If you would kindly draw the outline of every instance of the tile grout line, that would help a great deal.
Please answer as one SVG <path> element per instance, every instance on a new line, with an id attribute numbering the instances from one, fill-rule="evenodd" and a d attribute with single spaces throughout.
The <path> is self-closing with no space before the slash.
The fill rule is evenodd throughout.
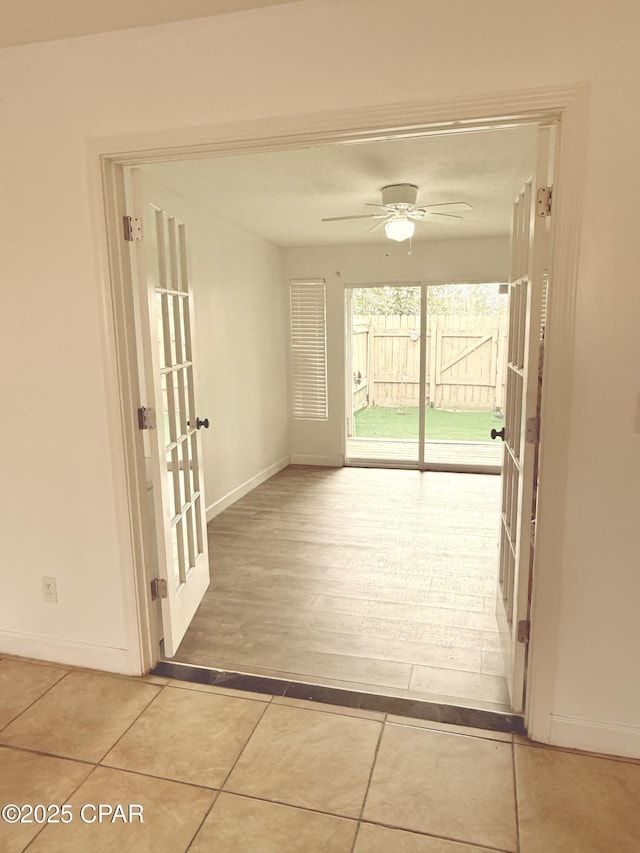
<path id="1" fill-rule="evenodd" d="M 538 749 L 545 750 L 583 757 L 628 764 L 634 766 L 640 765 L 640 757 L 627 756 L 628 757 L 605 753 L 596 753 L 575 748 L 559 746 L 553 744 L 528 740 L 524 743 L 519 743 L 516 745 L 531 749 Z M 514 745 L 516 744 L 514 739 Z"/>
<path id="2" fill-rule="evenodd" d="M 188 844 L 184 849 L 184 853 L 188 853 L 202 828 L 212 811 L 219 797 L 221 790 L 219 789 L 215 789 L 215 795 L 211 804 L 211 805 L 202 818 Z"/>
<path id="3" fill-rule="evenodd" d="M 514 790 L 515 819 L 516 825 L 516 839 L 517 853 L 520 853 L 521 846 L 520 843 L 520 827 L 519 816 L 518 793 L 516 768 L 515 753 L 515 742 L 512 738 L 512 767 Z"/>
<path id="4" fill-rule="evenodd" d="M 354 823 L 357 823 L 359 819 L 352 816 L 324 810 L 300 804 L 295 804 L 279 799 L 270 799 L 265 796 L 260 796 L 253 794 L 241 793 L 228 790 L 209 788 L 204 788 L 204 790 L 209 790 L 218 794 L 226 794 L 231 797 L 238 797 L 245 800 L 249 800 L 270 805 L 275 805 L 312 814 L 329 817 Z M 188 785 L 191 783 L 176 782 L 176 784 L 184 784 Z M 197 787 L 203 790 L 202 786 L 191 785 L 191 787 Z M 165 778 L 163 777 L 150 777 L 153 778 Z M 133 771 L 122 771 L 125 772 L 135 772 Z M 168 781 L 176 781 L 174 780 L 165 780 Z"/>
<path id="5" fill-rule="evenodd" d="M 244 745 L 238 754 L 230 769 L 218 789 L 213 801 L 192 837 L 188 845 L 185 849 L 185 853 L 188 853 L 202 828 L 212 811 L 220 795 L 224 790 L 225 785 L 252 737 L 263 718 L 274 697 L 272 694 L 269 702 L 264 702 L 264 708 L 251 731 Z"/>
<path id="6" fill-rule="evenodd" d="M 177 784 L 222 793 L 223 791 L 222 784 L 221 787 L 205 785 L 155 773 L 131 769 L 103 763 L 107 755 L 117 744 L 121 739 L 138 720 L 151 704 L 151 701 L 136 719 L 100 760 L 95 766 L 116 771 L 145 777 L 146 778 L 158 779 Z M 263 711 L 253 728 L 245 744 L 240 752 L 227 776 L 224 780 L 223 785 L 234 768 L 249 740 L 252 736 L 256 728 L 270 704 L 270 702 L 266 702 L 257 703 L 264 706 Z M 89 761 L 77 759 L 66 759 L 83 763 L 92 764 Z M 47 752 L 43 755 L 50 755 Z M 60 756 L 51 756 L 56 757 L 60 758 Z"/>
<path id="7" fill-rule="evenodd" d="M 205 791 L 217 792 L 221 792 L 220 788 L 199 783 L 186 781 L 169 776 L 165 776 L 147 771 L 130 769 L 108 764 L 95 764 L 96 768 L 111 770 L 120 773 L 167 782 L 177 785 L 193 788 Z"/>
<path id="8" fill-rule="evenodd" d="M 47 758 L 51 758 L 63 761 L 69 761 L 75 763 L 87 765 L 94 767 L 98 766 L 98 764 L 91 760 L 71 757 L 24 746 L 5 743 L 0 743 L 0 749 L 5 749 L 37 755 Z"/>
<path id="9" fill-rule="evenodd" d="M 68 803 L 70 800 L 78 791 L 90 778 L 96 770 L 98 765 L 94 763 L 91 769 L 85 778 L 81 780 L 65 799 L 63 805 Z M 28 850 L 39 837 L 48 824 L 44 823 L 39 830 L 29 842 L 24 849 L 23 852 Z M 90 764 L 90 762 L 82 762 L 85 763 Z"/>
<path id="10" fill-rule="evenodd" d="M 484 845 L 480 843 L 447 836 L 436 835 L 418 830 L 399 825 L 385 823 L 380 820 L 372 820 L 361 821 L 369 825 L 406 833 L 429 839 L 466 846 L 488 853 L 519 853 L 519 851 L 507 851 L 503 848 L 498 848 Z"/>
<path id="11" fill-rule="evenodd" d="M 357 841 L 367 799 L 382 740 L 383 735 L 387 724 L 387 714 L 385 714 L 385 718 L 381 725 L 368 778 L 359 814 L 357 820 L 357 824 L 356 831 L 350 853 L 354 853 L 355 848 Z"/>
<path id="12" fill-rule="evenodd" d="M 20 711 L 3 726 L 0 729 L 0 739 L 5 729 L 18 719 L 23 714 L 32 707 L 55 687 L 63 681 L 73 670 L 66 670 L 63 675 L 27 706 Z"/>
<path id="13" fill-rule="evenodd" d="M 255 733 L 256 730 L 266 713 L 267 709 L 271 706 L 271 702 L 264 703 L 264 708 L 252 729 L 244 745 L 238 754 L 232 766 L 225 777 L 221 785 L 219 790 L 223 791 L 225 786 L 237 764 Z"/>
<path id="14" fill-rule="evenodd" d="M 154 685 L 150 685 L 159 687 L 158 692 L 147 702 L 143 708 L 115 741 L 111 745 L 96 763 L 97 766 L 109 766 L 107 765 L 102 765 L 102 763 L 111 750 L 116 746 L 154 702 L 157 700 L 164 690 L 166 686 Z"/>

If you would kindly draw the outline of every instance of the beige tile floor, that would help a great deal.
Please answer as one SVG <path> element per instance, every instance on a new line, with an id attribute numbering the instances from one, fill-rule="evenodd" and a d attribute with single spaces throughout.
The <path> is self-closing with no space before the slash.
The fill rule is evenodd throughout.
<path id="1" fill-rule="evenodd" d="M 70 822 L 41 824 L 41 813 L 34 810 L 31 824 L 0 822 L 1 853 L 60 853 L 118 851 L 169 853 L 402 853 L 637 853 L 640 849 L 640 761 L 588 755 L 533 745 L 523 738 L 357 710 L 153 678 L 127 678 L 0 656 L 0 804 L 64 805 Z M 119 804 L 125 808 L 112 822 L 106 810 Z M 133 804 L 132 823 L 122 820 Z M 95 819 L 101 803 L 105 819 Z"/>

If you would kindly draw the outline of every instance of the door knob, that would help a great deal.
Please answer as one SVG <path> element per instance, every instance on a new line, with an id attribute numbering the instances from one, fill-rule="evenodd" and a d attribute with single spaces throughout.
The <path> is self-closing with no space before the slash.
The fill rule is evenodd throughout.
<path id="1" fill-rule="evenodd" d="M 503 426 L 501 430 L 497 431 L 495 428 L 490 431 L 491 439 L 501 438 L 504 442 L 505 438 L 505 427 Z"/>
<path id="2" fill-rule="evenodd" d="M 202 420 L 198 417 L 196 421 L 196 425 L 197 429 L 199 429 L 203 427 L 206 429 L 210 428 L 209 427 L 209 418 L 204 418 L 206 419 Z"/>

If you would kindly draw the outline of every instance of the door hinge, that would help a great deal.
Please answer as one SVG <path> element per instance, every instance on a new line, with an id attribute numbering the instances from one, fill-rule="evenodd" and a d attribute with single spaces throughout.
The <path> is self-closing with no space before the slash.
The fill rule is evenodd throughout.
<path id="1" fill-rule="evenodd" d="M 536 527 L 536 518 L 532 518 L 530 522 L 530 537 L 532 545 L 535 543 Z"/>
<path id="2" fill-rule="evenodd" d="M 526 443 L 538 444 L 540 440 L 540 422 L 539 417 L 535 416 L 527 419 L 526 424 Z"/>
<path id="3" fill-rule="evenodd" d="M 168 597 L 167 584 L 167 579 L 159 578 L 152 579 L 150 584 L 151 588 L 151 600 L 163 599 Z"/>
<path id="4" fill-rule="evenodd" d="M 132 217 L 124 214 L 123 219 L 123 228 L 125 241 L 134 242 L 142 241 L 142 227 L 141 220 L 137 217 Z"/>
<path id="5" fill-rule="evenodd" d="M 155 409 L 151 408 L 141 407 L 137 410 L 138 416 L 138 426 L 140 430 L 150 430 L 156 428 L 156 416 Z"/>
<path id="6" fill-rule="evenodd" d="M 518 642 L 525 644 L 529 644 L 530 632 L 530 620 L 522 620 L 517 623 L 517 638 Z"/>
<path id="7" fill-rule="evenodd" d="M 552 187 L 547 186 L 538 188 L 537 193 L 537 204 L 536 208 L 538 217 L 547 217 L 551 215 L 552 205 Z"/>

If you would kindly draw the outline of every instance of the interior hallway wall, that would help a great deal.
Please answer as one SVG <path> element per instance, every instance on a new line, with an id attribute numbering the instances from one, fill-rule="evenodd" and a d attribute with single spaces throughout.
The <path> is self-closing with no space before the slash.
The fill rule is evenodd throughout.
<path id="1" fill-rule="evenodd" d="M 564 530 L 554 565 L 561 586 L 558 621 L 544 628 L 556 632 L 550 737 L 556 743 L 640 755 L 640 683 L 637 677 L 637 603 L 640 598 L 640 524 L 640 438 L 637 429 L 640 293 L 636 283 L 640 260 L 636 210 L 640 116 L 638 109 L 640 5 L 636 1 L 512 0 L 394 0 L 304 0 L 286 5 L 206 19 L 8 49 L 0 52 L 2 303 L 0 345 L 1 373 L 0 540 L 0 649 L 123 671 L 137 667 L 136 638 L 132 631 L 131 556 L 119 435 L 112 430 L 117 399 L 102 291 L 107 272 L 98 250 L 104 238 L 92 228 L 102 206 L 89 192 L 86 140 L 98 137 L 371 107 L 402 102 L 441 103 L 495 93 L 587 82 L 590 90 L 579 264 L 571 395 L 562 405 L 571 438 L 566 460 L 554 475 L 566 488 Z M 381 61 L 396 44 L 424 69 L 408 74 L 406 63 Z M 41 575 L 58 577 L 59 604 L 42 601 Z"/>

